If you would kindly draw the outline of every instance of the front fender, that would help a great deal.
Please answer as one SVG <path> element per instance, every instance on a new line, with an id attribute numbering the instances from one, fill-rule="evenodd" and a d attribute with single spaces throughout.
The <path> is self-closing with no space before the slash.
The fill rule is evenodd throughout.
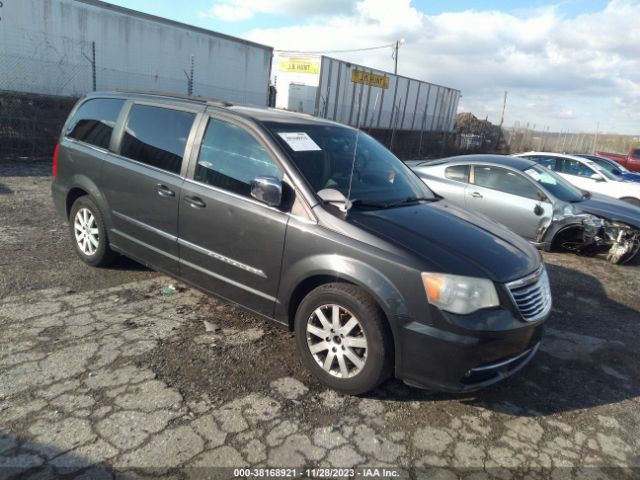
<path id="1" fill-rule="evenodd" d="M 292 265 L 283 272 L 278 297 L 281 301 L 277 303 L 275 316 L 279 320 L 287 324 L 293 295 L 298 286 L 315 277 L 325 277 L 334 278 L 338 281 L 344 281 L 352 283 L 361 288 L 374 298 L 386 315 L 396 344 L 399 318 L 409 318 L 409 311 L 406 300 L 390 279 L 370 265 L 360 260 L 336 254 L 318 254 L 301 259 Z"/>

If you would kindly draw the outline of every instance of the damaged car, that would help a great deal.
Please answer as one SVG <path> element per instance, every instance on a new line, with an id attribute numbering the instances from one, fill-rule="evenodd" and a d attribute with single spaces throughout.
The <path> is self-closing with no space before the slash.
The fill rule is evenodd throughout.
<path id="1" fill-rule="evenodd" d="M 501 223 L 542 249 L 547 251 L 556 248 L 587 254 L 606 252 L 607 260 L 614 264 L 623 264 L 635 257 L 640 248 L 640 208 L 625 202 L 606 196 L 588 192 L 575 187 L 556 173 L 529 159 L 496 155 L 469 155 L 412 164 L 412 169 L 431 189 L 451 202 L 465 208 L 479 212 Z"/>

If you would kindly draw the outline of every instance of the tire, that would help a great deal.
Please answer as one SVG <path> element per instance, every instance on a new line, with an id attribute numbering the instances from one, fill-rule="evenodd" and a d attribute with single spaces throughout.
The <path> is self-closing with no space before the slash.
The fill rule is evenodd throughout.
<path id="1" fill-rule="evenodd" d="M 351 395 L 359 395 L 374 389 L 391 375 L 393 348 L 384 313 L 371 297 L 354 285 L 343 283 L 330 283 L 316 288 L 303 299 L 297 310 L 295 318 L 295 327 L 296 343 L 304 364 L 323 384 L 339 392 Z M 335 326 L 333 313 L 337 307 L 339 328 L 330 329 Z"/>
<path id="2" fill-rule="evenodd" d="M 82 261 L 92 266 L 99 267 L 103 267 L 112 263 L 117 259 L 118 255 L 110 249 L 106 230 L 101 212 L 93 200 L 87 196 L 82 196 L 76 200 L 72 206 L 69 219 L 71 238 L 76 252 Z"/>
<path id="3" fill-rule="evenodd" d="M 637 207 L 640 207 L 640 199 L 635 198 L 631 197 L 624 197 L 626 198 L 621 198 L 621 200 Z"/>

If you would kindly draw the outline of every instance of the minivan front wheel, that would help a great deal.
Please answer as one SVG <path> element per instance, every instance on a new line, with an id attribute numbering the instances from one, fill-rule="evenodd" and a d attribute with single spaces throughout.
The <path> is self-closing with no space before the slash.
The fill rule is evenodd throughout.
<path id="1" fill-rule="evenodd" d="M 296 313 L 295 328 L 297 345 L 305 365 L 309 368 L 322 383 L 340 392 L 353 395 L 361 394 L 373 389 L 390 376 L 392 349 L 383 312 L 371 297 L 354 285 L 342 283 L 333 283 L 320 286 L 308 294 L 301 303 Z"/>
<path id="2" fill-rule="evenodd" d="M 86 196 L 82 196 L 75 201 L 71 209 L 69 220 L 71 235 L 75 249 L 79 257 L 86 263 L 93 266 L 105 266 L 111 263 L 117 258 L 117 254 L 110 249 L 108 243 L 105 226 L 100 211 L 94 201 L 90 198 Z"/>

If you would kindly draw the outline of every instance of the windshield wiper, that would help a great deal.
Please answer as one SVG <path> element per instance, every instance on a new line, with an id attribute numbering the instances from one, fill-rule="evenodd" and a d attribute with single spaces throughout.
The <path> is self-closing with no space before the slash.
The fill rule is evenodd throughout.
<path id="1" fill-rule="evenodd" d="M 414 204 L 424 202 L 433 202 L 439 200 L 435 197 L 431 198 L 421 197 L 409 197 L 398 201 L 386 204 L 386 208 L 391 208 L 399 206 L 406 205 Z"/>
<path id="2" fill-rule="evenodd" d="M 423 202 L 433 202 L 439 199 L 435 197 L 433 198 L 419 197 L 410 197 L 394 202 L 387 203 L 377 202 L 371 202 L 359 199 L 356 199 L 351 202 L 352 206 L 360 206 L 376 208 L 385 209 L 392 208 L 400 206 L 413 204 Z"/>

